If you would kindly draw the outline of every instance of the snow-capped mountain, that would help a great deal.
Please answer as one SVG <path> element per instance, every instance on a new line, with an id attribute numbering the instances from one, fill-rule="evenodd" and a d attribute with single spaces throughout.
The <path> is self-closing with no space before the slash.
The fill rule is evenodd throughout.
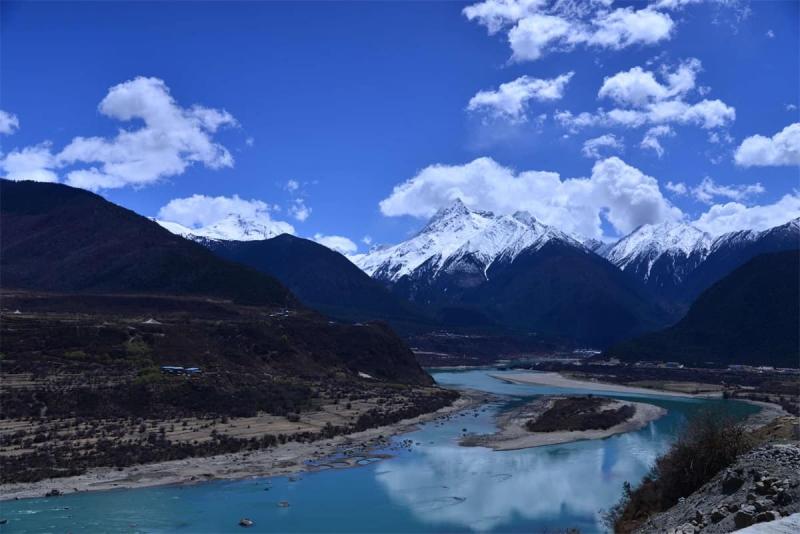
<path id="1" fill-rule="evenodd" d="M 236 214 L 232 214 L 210 225 L 198 228 L 192 228 L 173 222 L 156 219 L 152 219 L 170 232 L 194 240 L 208 239 L 213 240 L 250 241 L 268 239 L 284 233 L 293 233 L 294 229 L 289 224 L 278 221 L 272 221 L 264 222 L 253 219 L 248 219 Z"/>
<path id="2" fill-rule="evenodd" d="M 714 239 L 704 260 L 697 268 L 688 275 L 680 291 L 685 301 L 690 302 L 706 289 L 724 277 L 737 268 L 760 254 L 773 253 L 790 250 L 796 250 L 800 248 L 800 218 L 796 218 L 784 224 L 761 231 L 755 230 L 744 230 L 724 234 Z"/>
<path id="3" fill-rule="evenodd" d="M 686 223 L 665 223 L 654 225 L 643 225 L 627 236 L 621 239 L 604 253 L 597 251 L 623 271 L 633 274 L 659 295 L 680 300 L 689 300 L 734 269 L 758 254 L 800 247 L 800 219 L 796 219 L 783 225 L 763 231 L 747 230 L 733 232 L 714 237 Z"/>
<path id="4" fill-rule="evenodd" d="M 440 263 L 451 255 L 471 237 L 491 224 L 493 217 L 492 213 L 470 210 L 458 199 L 451 205 L 438 211 L 423 229 L 410 239 L 395 246 L 372 249 L 369 253 L 353 258 L 358 266 L 373 278 L 394 282 L 401 278 L 410 274 L 427 262 Z"/>
<path id="5" fill-rule="evenodd" d="M 460 328 L 505 329 L 526 335 L 570 339 L 601 345 L 665 324 L 669 318 L 658 305 L 650 301 L 642 284 L 593 252 L 575 237 L 539 221 L 526 211 L 502 215 L 470 209 L 458 200 L 436 213 L 422 230 L 407 241 L 394 246 L 381 248 L 351 259 L 371 276 L 387 284 L 394 293 L 423 307 L 444 324 Z"/>
<path id="6" fill-rule="evenodd" d="M 605 253 L 605 257 L 621 269 L 624 270 L 640 264 L 645 267 L 643 277 L 646 281 L 651 274 L 654 264 L 663 256 L 668 255 L 675 259 L 686 258 L 695 255 L 703 259 L 708 252 L 713 240 L 712 236 L 686 223 L 665 222 L 657 225 L 646 224 L 639 227 L 630 234 L 620 240 Z"/>
<path id="7" fill-rule="evenodd" d="M 490 212 L 469 209 L 461 200 L 457 199 L 450 206 L 440 209 L 422 230 L 410 239 L 395 246 L 373 249 L 369 253 L 350 258 L 363 270 L 376 279 L 394 283 L 403 278 L 422 273 L 429 278 L 434 278 L 444 273 L 452 274 L 458 272 L 470 273 L 476 271 L 486 278 L 489 269 L 495 262 L 511 262 L 524 250 L 537 248 L 554 239 L 582 248 L 581 244 L 572 237 L 554 228 L 541 223 L 528 213 L 520 211 L 511 215 L 498 216 Z"/>
<path id="8" fill-rule="evenodd" d="M 704 261 L 708 254 L 713 240 L 712 236 L 686 223 L 665 222 L 660 224 L 644 224 L 605 251 L 604 256 L 620 269 L 633 274 L 659 294 L 672 295 L 691 272 Z"/>
<path id="9" fill-rule="evenodd" d="M 589 250 L 599 255 L 604 257 L 608 251 L 615 243 L 610 243 L 606 242 L 593 238 L 587 238 L 582 240 L 582 244 Z"/>
<path id="10" fill-rule="evenodd" d="M 796 218 L 786 223 L 763 231 L 751 230 L 745 230 L 727 233 L 716 238 L 710 246 L 710 252 L 712 253 L 726 249 L 741 247 L 767 239 L 775 242 L 782 241 L 786 241 L 790 244 L 794 243 L 797 244 L 797 240 L 800 235 L 800 218 Z"/>

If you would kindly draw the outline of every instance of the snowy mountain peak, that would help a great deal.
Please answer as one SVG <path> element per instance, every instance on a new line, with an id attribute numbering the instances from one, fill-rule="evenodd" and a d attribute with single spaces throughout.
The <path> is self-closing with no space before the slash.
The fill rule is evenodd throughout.
<path id="1" fill-rule="evenodd" d="M 294 233 L 293 227 L 287 223 L 276 221 L 245 218 L 237 214 L 229 214 L 228 216 L 212 224 L 198 228 L 191 228 L 174 222 L 152 219 L 171 232 L 193 240 L 203 239 L 245 241 L 264 240 L 285 233 Z"/>
<path id="2" fill-rule="evenodd" d="M 438 210 L 418 234 L 434 233 L 439 232 L 454 232 L 475 225 L 475 220 L 494 217 L 491 212 L 483 212 L 469 209 L 458 197 L 453 203 Z"/>
<path id="3" fill-rule="evenodd" d="M 684 258 L 697 254 L 701 259 L 707 255 L 713 241 L 712 236 L 686 223 L 672 222 L 664 222 L 657 224 L 646 224 L 641 226 L 609 248 L 605 255 L 607 259 L 623 270 L 632 265 L 646 264 L 645 280 L 649 275 L 653 264 L 665 255 Z"/>
<path id="4" fill-rule="evenodd" d="M 539 222 L 529 213 L 522 211 L 509 215 L 499 216 L 489 212 L 470 209 L 459 199 L 448 206 L 437 211 L 423 229 L 409 240 L 394 246 L 351 258 L 360 268 L 375 278 L 391 281 L 396 281 L 404 276 L 410 275 L 424 266 L 425 272 L 436 276 L 443 268 L 448 272 L 458 271 L 462 261 L 468 263 L 473 270 L 476 264 L 481 266 L 485 272 L 492 263 L 498 260 L 512 260 L 521 252 L 531 247 L 539 247 L 552 239 L 559 239 L 580 246 L 576 241 L 562 232 Z"/>
<path id="5" fill-rule="evenodd" d="M 435 214 L 431 217 L 430 222 L 445 218 L 462 215 L 467 215 L 470 211 L 460 198 L 456 198 L 452 203 L 446 206 L 439 208 Z"/>
<path id="6" fill-rule="evenodd" d="M 513 219 L 526 226 L 531 227 L 541 226 L 541 223 L 532 215 L 526 211 L 517 211 L 512 215 Z"/>

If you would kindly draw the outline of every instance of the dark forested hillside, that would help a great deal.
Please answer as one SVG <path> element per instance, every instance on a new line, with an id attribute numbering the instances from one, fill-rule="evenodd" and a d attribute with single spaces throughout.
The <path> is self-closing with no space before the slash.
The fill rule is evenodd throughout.
<path id="1" fill-rule="evenodd" d="M 757 256 L 725 277 L 702 293 L 692 305 L 685 317 L 672 327 L 617 345 L 608 351 L 607 355 L 629 360 L 672 360 L 690 363 L 711 362 L 722 364 L 743 364 L 800 367 L 800 251 L 788 251 Z"/>
<path id="2" fill-rule="evenodd" d="M 707 258 L 688 276 L 681 289 L 682 295 L 686 302 L 691 302 L 706 289 L 738 267 L 755 257 L 762 254 L 800 249 L 800 219 L 795 219 L 784 224 L 762 232 L 744 231 L 726 234 L 715 241 Z"/>
<path id="3" fill-rule="evenodd" d="M 390 292 L 379 282 L 371 278 L 341 254 L 312 241 L 286 234 L 265 240 L 253 241 L 205 241 L 206 246 L 221 257 L 244 264 L 276 278 L 284 284 L 305 304 L 324 313 L 343 319 L 359 321 L 381 319 L 406 328 L 411 324 L 430 323 L 428 319 L 411 305 Z"/>
<path id="4" fill-rule="evenodd" d="M 417 302 L 424 302 L 444 315 L 468 318 L 476 325 L 495 324 L 510 332 L 534 334 L 541 339 L 561 339 L 576 343 L 605 346 L 625 338 L 662 327 L 670 321 L 668 315 L 655 301 L 641 282 L 590 251 L 564 242 L 553 240 L 540 248 L 523 251 L 511 262 L 495 262 L 484 276 L 481 272 L 481 283 L 464 283 L 460 272 L 452 274 L 446 272 L 428 280 L 420 276 L 412 281 L 405 277 L 393 287 L 394 291 L 408 295 L 412 287 Z"/>

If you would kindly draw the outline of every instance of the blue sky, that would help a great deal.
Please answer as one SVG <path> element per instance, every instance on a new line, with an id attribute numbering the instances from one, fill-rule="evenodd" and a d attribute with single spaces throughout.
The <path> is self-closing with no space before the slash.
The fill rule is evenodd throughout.
<path id="1" fill-rule="evenodd" d="M 506 212 L 526 208 L 544 221 L 587 236 L 613 238 L 642 223 L 684 219 L 715 233 L 742 227 L 764 227 L 799 215 L 800 128 L 798 114 L 800 4 L 793 1 L 748 2 L 690 1 L 578 3 L 584 10 L 569 9 L 569 2 L 492 0 L 483 3 L 427 2 L 366 3 L 184 2 L 2 3 L 0 105 L 1 170 L 9 177 L 57 180 L 94 189 L 112 201 L 151 217 L 175 199 L 204 196 L 160 213 L 189 226 L 209 225 L 228 210 L 290 224 L 300 236 L 344 236 L 364 251 L 363 237 L 389 244 L 406 238 L 438 207 L 458 196 L 474 207 Z M 130 106 L 161 105 L 166 94 L 175 118 L 148 125 Z M 147 130 L 133 140 L 118 138 L 118 129 Z M 626 124 L 608 114 L 613 109 L 628 111 Z M 234 196 L 265 205 L 211 200 Z M 641 143 L 651 130 L 657 145 Z M 552 81 L 572 73 L 559 88 Z M 586 111 L 583 125 L 574 119 Z"/>

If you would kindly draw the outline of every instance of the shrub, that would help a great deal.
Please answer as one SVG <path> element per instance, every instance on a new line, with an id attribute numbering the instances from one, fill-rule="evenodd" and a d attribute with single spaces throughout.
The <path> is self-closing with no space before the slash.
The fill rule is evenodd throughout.
<path id="1" fill-rule="evenodd" d="M 135 384 L 144 385 L 157 383 L 165 380 L 165 377 L 157 366 L 144 367 L 139 371 L 138 375 L 134 381 Z"/>
<path id="2" fill-rule="evenodd" d="M 726 414 L 706 409 L 693 416 L 669 451 L 658 459 L 652 471 L 634 491 L 625 491 L 620 502 L 606 514 L 606 521 L 617 532 L 629 532 L 634 529 L 651 515 L 664 511 L 676 504 L 681 497 L 686 497 L 701 487 L 722 470 L 734 463 L 737 457 L 755 446 L 753 438 L 748 434 L 742 425 Z"/>

